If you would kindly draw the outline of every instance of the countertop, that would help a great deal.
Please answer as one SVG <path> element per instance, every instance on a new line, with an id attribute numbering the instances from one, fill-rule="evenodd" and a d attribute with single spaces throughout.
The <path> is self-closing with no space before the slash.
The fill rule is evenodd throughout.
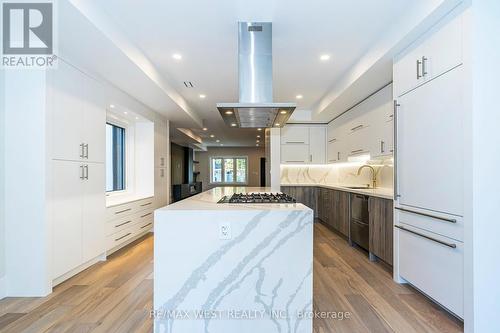
<path id="1" fill-rule="evenodd" d="M 149 198 L 153 198 L 153 196 L 149 196 L 130 194 L 120 194 L 116 195 L 106 196 L 106 207 L 108 208 L 125 204 Z"/>
<path id="2" fill-rule="evenodd" d="M 329 184 L 307 183 L 296 183 L 298 184 L 290 183 L 282 183 L 281 186 L 304 186 L 311 187 L 309 186 L 326 188 L 344 191 L 354 193 L 361 194 L 387 199 L 394 200 L 394 192 L 392 188 L 358 189 L 351 189 L 346 186 L 355 186 L 357 185 L 335 184 Z"/>
<path id="3" fill-rule="evenodd" d="M 187 198 L 159 209 L 156 211 L 167 211 L 186 210 L 190 211 L 197 210 L 277 210 L 306 210 L 311 209 L 301 203 L 289 204 L 244 204 L 216 203 L 224 196 L 231 195 L 235 193 L 248 193 L 252 192 L 267 193 L 273 192 L 270 187 L 217 187 Z"/>

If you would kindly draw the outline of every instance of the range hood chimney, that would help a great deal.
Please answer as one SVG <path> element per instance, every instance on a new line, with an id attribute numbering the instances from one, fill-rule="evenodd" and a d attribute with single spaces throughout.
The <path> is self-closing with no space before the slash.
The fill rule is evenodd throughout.
<path id="1" fill-rule="evenodd" d="M 273 103 L 272 66 L 272 23 L 268 22 L 263 23 L 255 22 L 239 22 L 238 56 L 239 70 L 239 103 L 218 103 L 217 107 L 226 124 L 232 127 L 249 128 L 283 127 L 296 107 L 296 103 Z"/>

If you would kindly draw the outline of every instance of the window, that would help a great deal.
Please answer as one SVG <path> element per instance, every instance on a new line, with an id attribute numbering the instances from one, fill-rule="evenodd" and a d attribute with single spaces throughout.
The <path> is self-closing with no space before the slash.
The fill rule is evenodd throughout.
<path id="1" fill-rule="evenodd" d="M 248 161 L 247 157 L 212 157 L 210 165 L 211 175 L 210 183 L 227 184 L 247 184 L 248 168 Z"/>
<path id="2" fill-rule="evenodd" d="M 108 123 L 106 125 L 106 191 L 109 192 L 125 190 L 125 176 L 126 178 L 125 169 L 125 134 L 126 130 L 124 128 Z"/>

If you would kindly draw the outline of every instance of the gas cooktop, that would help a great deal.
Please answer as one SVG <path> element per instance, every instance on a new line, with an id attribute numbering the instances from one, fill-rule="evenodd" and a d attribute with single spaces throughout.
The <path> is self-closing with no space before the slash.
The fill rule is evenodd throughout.
<path id="1" fill-rule="evenodd" d="M 231 196 L 225 196 L 220 199 L 217 203 L 243 203 L 247 204 L 256 203 L 294 203 L 297 201 L 289 195 L 282 193 L 277 193 L 250 193 L 242 194 L 244 193 L 234 194 Z"/>

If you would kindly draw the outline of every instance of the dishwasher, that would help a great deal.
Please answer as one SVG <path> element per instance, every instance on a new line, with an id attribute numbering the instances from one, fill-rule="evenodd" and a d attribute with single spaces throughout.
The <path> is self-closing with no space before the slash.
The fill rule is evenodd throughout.
<path id="1" fill-rule="evenodd" d="M 351 207 L 350 226 L 350 242 L 356 244 L 360 247 L 368 251 L 369 251 L 369 221 L 368 196 L 364 195 L 356 194 L 351 194 L 350 198 L 351 202 L 350 207 Z"/>

